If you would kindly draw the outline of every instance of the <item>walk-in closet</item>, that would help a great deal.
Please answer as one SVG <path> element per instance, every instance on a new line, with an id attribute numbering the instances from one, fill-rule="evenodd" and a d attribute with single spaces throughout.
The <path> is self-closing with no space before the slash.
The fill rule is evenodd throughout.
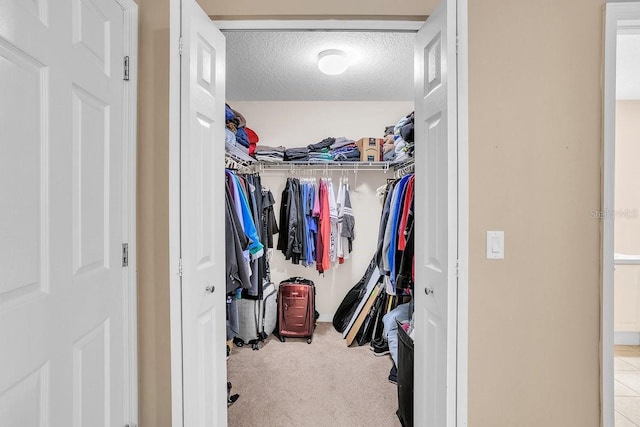
<path id="1" fill-rule="evenodd" d="M 233 412 L 251 413 L 252 402 L 242 386 L 289 406 L 279 409 L 270 404 L 268 413 L 282 421 L 294 408 L 323 418 L 307 425 L 340 424 L 347 415 L 335 408 L 357 408 L 371 415 L 381 401 L 390 405 L 374 417 L 400 422 L 396 410 L 413 416 L 418 425 L 444 425 L 455 418 L 460 368 L 467 365 L 457 357 L 458 333 L 458 220 L 456 12 L 452 2 L 442 2 L 426 22 L 358 21 L 213 21 L 191 0 L 183 0 L 179 84 L 173 88 L 181 98 L 179 136 L 170 156 L 171 242 L 171 269 L 175 273 L 171 295 L 173 409 L 186 425 L 233 425 Z M 225 373 L 225 340 L 241 333 L 240 312 L 258 301 L 273 301 L 273 288 L 259 285 L 261 268 L 277 289 L 277 342 L 264 330 L 257 346 L 231 344 Z M 266 348 L 292 349 L 301 344 L 311 357 L 275 359 L 275 365 L 289 375 L 291 363 L 309 364 L 302 372 L 316 375 L 324 385 L 305 376 L 283 377 L 291 398 L 282 397 L 283 389 L 272 390 L 266 380 Z M 373 375 L 358 375 L 359 364 L 348 366 L 345 374 L 331 369 L 345 360 L 331 364 L 320 346 L 326 336 L 337 336 L 343 350 L 364 352 L 362 360 L 384 360 L 387 366 L 368 369 Z M 405 368 L 413 366 L 414 409 L 399 407 L 403 369 L 392 370 L 387 353 L 410 343 L 401 334 L 415 337 Z M 383 316 L 384 331 L 397 330 L 395 343 L 377 336 L 383 327 L 372 328 L 373 351 L 366 345 L 368 320 L 380 306 L 398 315 L 393 323 Z M 263 217 L 259 204 L 287 226 L 272 236 L 274 248 L 254 238 L 266 230 L 247 219 Z M 398 387 L 361 403 L 353 401 L 356 390 L 340 396 L 344 384 L 370 393 L 382 388 L 362 381 L 371 378 L 386 384 L 396 379 Z M 396 294 L 400 276 L 412 278 L 414 289 L 410 300 L 385 301 L 380 295 Z M 256 161 L 227 158 L 230 168 L 224 171 L 227 142 L 243 145 Z M 397 254 L 395 244 L 409 246 L 408 224 L 415 224 L 415 256 L 405 259 Z M 398 180 L 399 167 L 390 160 L 404 160 L 413 147 L 415 178 L 407 175 Z M 226 234 L 226 223 L 242 229 L 233 253 L 222 235 Z M 353 62 L 338 64 L 344 73 L 318 71 L 328 59 L 353 58 Z M 407 145 L 405 121 L 413 121 L 415 145 Z M 414 328 L 394 310 L 412 308 Z M 274 310 L 266 304 L 256 315 L 264 324 Z M 351 42 L 373 37 L 361 52 Z M 393 46 L 402 37 L 407 49 L 379 50 Z M 309 44 L 319 32 L 332 37 Z M 235 367 L 240 353 L 251 360 Z M 244 282 L 241 291 L 233 293 L 234 282 Z M 280 244 L 281 231 L 294 230 Z M 284 424 L 304 425 L 293 418 Z M 351 341 L 364 345 L 345 348 Z M 415 205 L 405 195 L 413 192 Z M 311 212 L 312 221 L 300 220 Z M 304 411 L 302 401 L 313 405 Z M 255 261 L 268 260 L 264 268 Z M 233 38 L 244 33 L 244 41 Z"/>
<path id="2" fill-rule="evenodd" d="M 397 288 L 386 278 L 370 284 L 373 264 L 384 263 L 374 258 L 382 251 L 384 230 L 380 230 L 385 200 L 389 206 L 395 185 L 401 182 L 404 192 L 415 170 L 412 134 L 406 147 L 383 147 L 385 141 L 403 140 L 399 128 L 414 117 L 414 50 L 415 30 L 402 32 L 238 31 L 226 31 L 226 100 L 241 134 L 235 139 L 233 123 L 227 130 L 226 179 L 235 188 L 245 188 L 250 212 L 252 206 L 264 241 L 250 248 L 252 289 L 234 290 L 228 286 L 228 309 L 234 306 L 228 340 L 227 379 L 232 385 L 229 395 L 239 394 L 228 407 L 228 426 L 267 425 L 402 425 L 398 417 L 399 395 L 395 378 L 390 378 L 394 362 L 388 354 L 375 355 L 371 341 L 382 336 L 382 315 L 411 298 L 410 292 Z M 275 297 L 277 285 L 295 276 L 314 281 L 317 322 L 311 343 L 295 337 L 280 341 L 275 334 L 246 341 L 233 335 L 240 317 L 253 313 L 258 325 L 265 315 L 253 307 L 255 299 Z M 340 226 L 350 223 L 351 234 L 340 231 L 332 245 L 327 265 L 316 259 L 316 236 L 310 231 L 301 257 L 287 254 L 285 231 L 294 220 L 280 216 L 291 183 L 300 187 L 300 200 L 311 200 L 320 194 L 317 187 L 330 188 L 330 197 L 342 208 L 347 198 L 349 220 L 340 212 Z M 340 75 L 324 75 L 317 67 L 319 52 L 341 49 L 349 59 L 348 69 Z M 362 282 L 358 304 L 354 303 L 345 325 L 354 330 L 349 337 L 332 324 L 336 311 L 352 288 Z M 376 157 L 347 158 L 340 149 L 341 140 L 349 148 L 362 138 L 380 139 Z M 410 209 L 413 217 L 413 192 L 406 191 L 396 199 L 406 201 L 406 212 L 399 206 L 395 236 L 402 235 Z M 227 258 L 232 257 L 236 247 L 227 234 Z M 354 327 L 358 317 L 368 318 L 368 328 Z M 299 157 L 290 149 L 311 147 Z M 259 283 L 273 283 L 258 291 Z M 402 258 L 398 254 L 396 265 L 399 270 Z M 404 268 L 411 275 L 411 261 Z M 374 286 L 379 297 L 371 296 Z"/>

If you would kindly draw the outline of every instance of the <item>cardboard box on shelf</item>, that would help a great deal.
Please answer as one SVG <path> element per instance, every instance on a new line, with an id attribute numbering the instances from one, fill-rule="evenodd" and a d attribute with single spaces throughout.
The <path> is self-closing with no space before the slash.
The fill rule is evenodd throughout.
<path id="1" fill-rule="evenodd" d="M 365 138 L 361 138 L 355 142 L 358 147 L 361 154 L 360 161 L 365 162 L 377 162 L 382 160 L 382 152 L 383 138 L 378 138 L 369 137 Z"/>

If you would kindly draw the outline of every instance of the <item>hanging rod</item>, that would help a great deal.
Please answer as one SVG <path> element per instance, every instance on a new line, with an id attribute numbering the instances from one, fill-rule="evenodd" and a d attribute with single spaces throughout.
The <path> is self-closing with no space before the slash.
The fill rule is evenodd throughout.
<path id="1" fill-rule="evenodd" d="M 414 173 L 415 171 L 415 164 L 413 159 L 410 160 L 394 166 L 394 174 L 396 178 L 399 178 L 410 173 Z"/>

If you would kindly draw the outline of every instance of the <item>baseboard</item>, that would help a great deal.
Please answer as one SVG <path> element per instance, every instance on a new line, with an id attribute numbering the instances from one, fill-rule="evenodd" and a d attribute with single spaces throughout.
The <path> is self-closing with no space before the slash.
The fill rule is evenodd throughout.
<path id="1" fill-rule="evenodd" d="M 640 345 L 640 332 L 626 331 L 614 331 L 614 345 Z"/>
<path id="2" fill-rule="evenodd" d="M 332 322 L 334 314 L 332 313 L 330 314 L 320 314 L 319 319 L 318 317 L 318 322 Z"/>

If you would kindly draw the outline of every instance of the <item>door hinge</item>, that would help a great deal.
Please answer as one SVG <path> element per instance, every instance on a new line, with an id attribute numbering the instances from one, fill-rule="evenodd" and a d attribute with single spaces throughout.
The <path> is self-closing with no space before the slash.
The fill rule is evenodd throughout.
<path id="1" fill-rule="evenodd" d="M 179 277 L 182 277 L 183 273 L 182 259 L 179 259 L 178 264 L 178 273 Z"/>
<path id="2" fill-rule="evenodd" d="M 124 59 L 124 75 L 123 80 L 128 81 L 129 81 L 129 56 L 125 56 Z"/>
<path id="3" fill-rule="evenodd" d="M 136 424 L 126 424 L 125 427 L 138 427 L 138 425 Z"/>
<path id="4" fill-rule="evenodd" d="M 183 48 L 183 39 L 181 36 L 179 39 L 179 55 L 182 56 Z"/>
<path id="5" fill-rule="evenodd" d="M 455 271 L 456 273 L 456 278 L 459 278 L 460 276 L 460 261 L 458 258 L 456 261 Z"/>
<path id="6" fill-rule="evenodd" d="M 128 243 L 123 243 L 122 246 L 122 265 L 123 267 L 127 267 L 128 265 L 128 258 L 129 260 L 128 251 Z"/>

